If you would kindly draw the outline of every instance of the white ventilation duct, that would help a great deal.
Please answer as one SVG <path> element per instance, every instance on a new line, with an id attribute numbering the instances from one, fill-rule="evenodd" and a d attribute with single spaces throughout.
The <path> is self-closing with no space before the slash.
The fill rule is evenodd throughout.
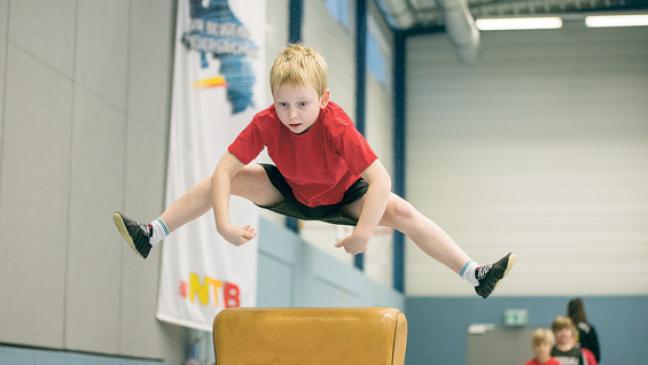
<path id="1" fill-rule="evenodd" d="M 414 15 L 407 4 L 407 0 L 378 0 L 378 5 L 392 27 L 401 30 L 407 29 L 414 25 L 415 21 Z"/>
<path id="2" fill-rule="evenodd" d="M 446 31 L 457 51 L 458 56 L 461 61 L 466 64 L 471 64 L 477 61 L 479 57 L 479 53 L 480 35 L 473 18 L 467 6 L 466 0 L 435 0 L 436 4 L 440 11 L 444 15 Z M 407 0 L 379 0 L 378 4 L 393 28 L 404 30 L 411 27 L 415 24 L 415 18 L 411 8 L 407 6 Z"/>
<path id="3" fill-rule="evenodd" d="M 479 56 L 480 34 L 475 24 L 475 22 L 467 6 L 466 0 L 435 0 L 436 4 L 441 10 L 444 15 L 446 30 L 457 51 L 459 58 L 463 63 L 470 64 L 474 63 L 478 60 Z"/>

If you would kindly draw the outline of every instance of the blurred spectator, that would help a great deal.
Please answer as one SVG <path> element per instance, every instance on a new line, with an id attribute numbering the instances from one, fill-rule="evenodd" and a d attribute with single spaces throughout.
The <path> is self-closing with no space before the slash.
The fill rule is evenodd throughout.
<path id="1" fill-rule="evenodd" d="M 597 333 L 593 325 L 589 323 L 586 316 L 583 302 L 581 298 L 575 298 L 568 303 L 567 311 L 569 316 L 578 329 L 579 333 L 579 340 L 581 347 L 586 348 L 592 352 L 596 358 L 597 362 L 601 362 L 601 356 Z"/>
<path id="2" fill-rule="evenodd" d="M 552 328 L 556 341 L 555 345 L 550 354 L 557 359 L 561 365 L 598 365 L 593 353 L 587 349 L 581 348 L 578 344 L 578 330 L 569 317 L 558 316 L 552 323 Z"/>
<path id="3" fill-rule="evenodd" d="M 553 333 L 547 329 L 539 328 L 534 331 L 532 337 L 532 346 L 535 357 L 524 364 L 526 365 L 561 365 L 555 358 L 551 357 L 551 350 L 555 342 Z"/>

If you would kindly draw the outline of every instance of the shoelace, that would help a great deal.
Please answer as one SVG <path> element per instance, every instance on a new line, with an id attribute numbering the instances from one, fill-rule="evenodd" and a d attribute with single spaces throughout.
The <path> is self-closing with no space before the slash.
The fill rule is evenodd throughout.
<path id="1" fill-rule="evenodd" d="M 150 236 L 152 234 L 152 230 L 150 226 L 149 228 L 149 224 L 139 224 L 140 227 L 146 236 Z"/>
<path id="2" fill-rule="evenodd" d="M 476 268 L 476 276 L 478 280 L 482 280 L 487 274 L 490 271 L 492 264 L 488 264 L 486 265 L 481 265 Z"/>

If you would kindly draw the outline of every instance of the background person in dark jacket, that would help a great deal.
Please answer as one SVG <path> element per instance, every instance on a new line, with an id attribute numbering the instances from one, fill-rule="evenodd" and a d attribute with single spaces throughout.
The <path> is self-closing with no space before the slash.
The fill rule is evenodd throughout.
<path id="1" fill-rule="evenodd" d="M 579 337 L 581 346 L 590 350 L 595 356 L 597 361 L 601 362 L 601 355 L 597 333 L 593 325 L 588 322 L 585 311 L 583 302 L 581 298 L 575 298 L 568 302 L 567 313 L 579 331 Z"/>

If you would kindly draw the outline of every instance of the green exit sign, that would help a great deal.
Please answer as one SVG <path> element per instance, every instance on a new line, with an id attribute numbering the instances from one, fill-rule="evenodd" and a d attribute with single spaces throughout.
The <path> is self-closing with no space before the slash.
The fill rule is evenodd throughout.
<path id="1" fill-rule="evenodd" d="M 504 326 L 524 326 L 528 324 L 528 311 L 525 309 L 509 309 L 504 312 Z"/>

